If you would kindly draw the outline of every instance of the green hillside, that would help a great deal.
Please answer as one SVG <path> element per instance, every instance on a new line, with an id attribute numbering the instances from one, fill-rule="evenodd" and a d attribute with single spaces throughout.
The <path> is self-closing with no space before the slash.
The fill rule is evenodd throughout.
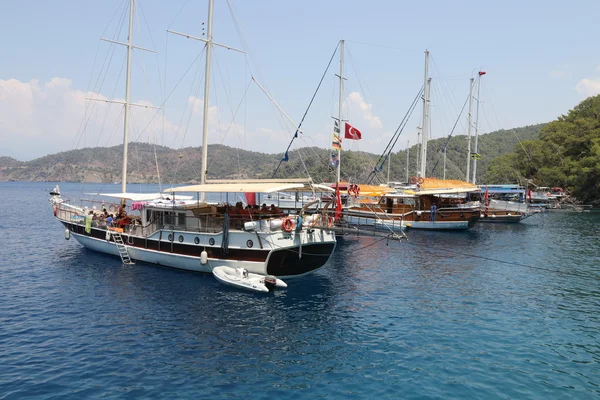
<path id="1" fill-rule="evenodd" d="M 34 181 L 107 182 L 120 182 L 122 151 L 121 146 L 78 149 L 49 155 L 23 163 L 8 157 L 0 157 L 0 180 Z M 130 143 L 129 150 L 128 182 L 158 183 L 155 155 L 155 148 L 162 183 L 194 183 L 199 181 L 201 162 L 201 147 L 176 149 L 143 143 Z M 268 154 L 243 150 L 221 145 L 209 145 L 208 179 L 271 178 L 284 153 Z M 282 164 L 276 177 L 282 178 L 311 176 L 316 182 L 335 182 L 335 170 L 328 166 L 330 150 L 312 147 L 289 151 L 289 161 Z M 519 140 L 536 139 L 543 124 L 521 128 L 499 131 L 479 136 L 479 147 L 482 157 L 478 165 L 478 177 L 483 177 L 491 159 L 511 151 Z M 380 154 L 346 151 L 342 153 L 342 179 L 363 183 L 379 159 Z M 449 141 L 447 159 L 447 178 L 464 179 L 467 155 L 466 139 L 465 135 L 454 137 Z M 442 149 L 446 139 L 429 140 L 428 151 L 428 176 L 442 177 Z M 406 149 L 392 154 L 391 160 L 390 179 L 398 181 L 406 178 Z M 409 175 L 413 175 L 416 170 L 417 145 L 409 150 L 410 162 Z M 387 179 L 387 164 L 374 182 L 381 183 Z M 438 161 L 433 175 L 429 174 Z"/>

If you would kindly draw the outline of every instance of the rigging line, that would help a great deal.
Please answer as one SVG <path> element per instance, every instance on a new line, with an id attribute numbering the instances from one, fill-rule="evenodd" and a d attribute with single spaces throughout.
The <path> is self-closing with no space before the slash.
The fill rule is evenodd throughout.
<path id="1" fill-rule="evenodd" d="M 372 170 L 367 178 L 366 182 L 370 183 L 382 167 L 385 160 L 392 151 L 400 136 L 408 122 L 409 119 L 424 91 L 424 86 L 422 86 L 413 101 L 391 139 L 376 164 L 374 170 Z"/>
<path id="2" fill-rule="evenodd" d="M 175 21 L 179 16 L 188 2 L 190 0 L 186 0 L 182 5 L 181 7 L 173 19 L 170 24 L 169 23 L 167 30 L 168 28 L 169 30 Z"/>
<path id="3" fill-rule="evenodd" d="M 467 99 L 465 101 L 452 129 L 446 140 L 446 141 L 443 146 L 443 152 L 445 153 L 447 150 L 447 146 L 452 136 L 457 125 L 468 102 L 469 98 L 467 95 Z M 436 168 L 439 163 L 439 158 L 431 171 L 431 175 L 433 176 L 433 172 L 434 174 Z"/>
<path id="4" fill-rule="evenodd" d="M 158 46 L 157 46 L 155 41 L 149 28 L 149 25 L 145 16 L 145 14 L 141 5 L 141 2 L 138 2 L 138 7 L 142 16 L 143 19 L 154 49 L 158 49 Z M 157 62 L 157 63 L 158 74 L 160 78 L 160 64 L 158 60 L 158 53 L 155 53 L 155 58 Z M 162 83 L 160 79 L 159 80 L 159 88 L 161 94 L 163 92 Z"/>
<path id="5" fill-rule="evenodd" d="M 338 42 L 324 72 L 314 93 L 304 114 L 301 119 L 293 137 L 292 138 L 289 143 L 284 154 L 285 155 L 289 150 L 295 138 L 299 136 L 299 132 L 303 122 L 307 115 L 326 75 L 329 68 L 332 62 L 339 47 L 339 42 Z M 283 161 L 283 159 L 281 159 L 278 164 L 274 172 L 273 173 L 272 178 L 276 178 L 275 177 Z"/>
<path id="6" fill-rule="evenodd" d="M 575 272 L 563 271 L 547 268 L 520 263 L 512 261 L 507 261 L 484 256 L 477 255 L 455 251 L 447 249 L 442 249 L 433 247 L 429 247 L 428 249 L 437 251 L 442 252 L 446 252 L 452 254 L 460 255 L 472 258 L 479 259 L 496 262 L 509 265 L 522 267 L 537 270 L 548 272 L 556 273 L 562 275 L 574 276 L 583 278 L 588 279 L 592 279 L 596 280 L 600 279 L 600 275 L 594 274 L 584 274 Z M 416 243 L 411 243 L 407 242 L 407 244 L 417 247 L 420 245 Z"/>
<path id="7" fill-rule="evenodd" d="M 101 40 L 98 40 L 98 44 L 96 50 L 93 62 L 92 69 L 90 70 L 90 74 L 86 90 L 86 94 L 90 92 L 91 87 L 93 79 L 93 75 L 96 65 L 98 59 L 99 51 L 101 43 Z M 115 10 L 115 12 L 102 33 L 101 37 L 103 36 L 122 6 L 126 3 L 122 1 L 122 5 Z M 89 106 L 89 102 L 85 108 L 83 117 L 77 130 L 78 133 L 82 127 L 87 115 L 87 110 Z M 105 59 L 104 63 L 106 61 L 106 57 Z"/>
<path id="8" fill-rule="evenodd" d="M 116 49 L 116 45 L 112 42 L 109 46 L 109 50 L 105 58 L 93 88 L 93 94 L 99 94 L 102 89 L 108 73 L 108 68 L 112 62 Z M 72 147 L 74 148 L 79 145 L 82 137 L 85 136 L 85 132 L 91 118 L 91 115 L 96 107 L 98 106 L 97 102 L 88 102 L 84 110 L 84 115 L 78 129 L 78 132 L 73 141 Z M 113 36 L 113 40 L 118 36 L 122 29 L 124 23 L 126 12 L 125 8 L 121 17 L 121 22 L 117 30 Z M 104 69 L 104 76 L 102 78 L 102 74 Z M 108 65 L 106 64 L 108 59 Z M 87 120 L 85 119 L 87 114 Z M 100 86 L 98 87 L 99 82 Z"/>

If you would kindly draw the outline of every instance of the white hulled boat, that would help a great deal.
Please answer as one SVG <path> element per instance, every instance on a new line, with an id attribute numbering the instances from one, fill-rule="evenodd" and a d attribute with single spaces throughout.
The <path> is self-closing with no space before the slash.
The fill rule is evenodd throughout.
<path id="1" fill-rule="evenodd" d="M 326 227 L 316 227 L 302 222 L 303 209 L 296 215 L 284 215 L 274 210 L 253 212 L 238 209 L 227 203 L 209 203 L 204 200 L 206 193 L 246 193 L 311 192 L 315 195 L 320 192 L 333 192 L 332 188 L 313 184 L 307 180 L 221 181 L 212 184 L 206 181 L 208 137 L 208 120 L 204 117 L 203 130 L 203 152 L 200 185 L 172 188 L 163 193 L 127 193 L 127 166 L 128 120 L 130 101 L 130 79 L 133 21 L 134 0 L 130 0 L 129 31 L 127 50 L 126 96 L 124 107 L 123 173 L 120 193 L 105 193 L 101 196 L 115 199 L 114 204 L 106 203 L 98 210 L 75 205 L 54 190 L 49 199 L 54 208 L 54 215 L 65 227 L 65 238 L 74 238 L 85 247 L 99 252 L 120 256 L 124 263 L 138 261 L 192 271 L 211 272 L 214 267 L 221 266 L 244 269 L 251 273 L 284 277 L 301 276 L 321 268 L 328 260 L 336 246 L 335 233 Z M 213 0 L 209 0 L 209 7 L 206 39 L 199 39 L 206 43 L 205 99 L 209 99 L 210 58 L 212 43 L 212 18 Z M 118 215 L 115 221 L 103 217 L 105 210 Z M 208 101 L 204 101 L 204 109 L 207 116 Z M 182 192 L 196 195 L 183 197 Z M 139 216 L 130 216 L 139 210 Z"/>

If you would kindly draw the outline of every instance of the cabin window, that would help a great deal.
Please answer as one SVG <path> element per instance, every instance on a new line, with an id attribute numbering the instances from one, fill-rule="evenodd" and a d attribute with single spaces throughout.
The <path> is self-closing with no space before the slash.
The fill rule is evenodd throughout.
<path id="1" fill-rule="evenodd" d="M 165 212 L 164 215 L 164 224 L 169 225 L 174 225 L 175 223 L 175 214 L 170 212 Z"/>
<path id="2" fill-rule="evenodd" d="M 186 217 L 185 213 L 178 213 L 178 225 L 181 226 L 185 225 L 186 223 Z"/>
<path id="3" fill-rule="evenodd" d="M 400 198 L 397 200 L 397 204 L 403 204 L 413 206 L 415 205 L 415 199 L 412 197 L 407 197 L 405 198 Z"/>

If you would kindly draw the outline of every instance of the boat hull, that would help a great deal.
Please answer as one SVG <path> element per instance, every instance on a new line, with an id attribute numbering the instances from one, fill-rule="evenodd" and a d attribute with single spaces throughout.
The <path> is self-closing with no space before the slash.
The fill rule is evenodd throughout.
<path id="1" fill-rule="evenodd" d="M 336 245 L 334 231 L 315 230 L 311 233 L 305 231 L 289 233 L 257 232 L 230 232 L 229 247 L 225 250 L 221 247 L 222 233 L 214 234 L 206 234 L 195 232 L 162 231 L 148 238 L 122 234 L 123 241 L 131 259 L 136 261 L 190 271 L 210 273 L 215 266 L 220 265 L 235 268 L 246 268 L 249 272 L 264 275 L 273 275 L 284 278 L 299 277 L 313 272 L 324 266 L 329 259 Z M 87 249 L 119 257 L 118 247 L 111 237 L 107 241 L 107 233 L 105 229 L 93 228 L 87 234 L 83 225 L 60 220 L 73 237 Z M 201 255 L 204 250 L 207 254 L 207 262 L 203 264 Z M 193 242 L 198 238 L 198 244 Z"/>

